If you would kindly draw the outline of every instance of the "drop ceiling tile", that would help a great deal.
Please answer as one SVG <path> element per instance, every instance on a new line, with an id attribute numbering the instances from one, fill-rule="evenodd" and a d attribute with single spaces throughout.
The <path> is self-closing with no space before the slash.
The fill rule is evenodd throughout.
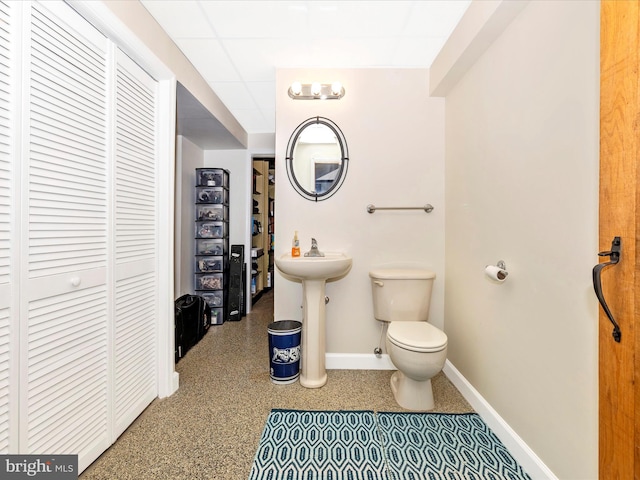
<path id="1" fill-rule="evenodd" d="M 471 0 L 432 0 L 428 1 L 415 1 L 404 32 L 405 35 L 414 36 L 423 36 L 448 37 L 470 4 Z"/>
<path id="2" fill-rule="evenodd" d="M 206 81 L 212 82 L 241 81 L 238 73 L 219 40 L 213 39 L 182 39 L 177 41 L 178 46 L 200 73 Z"/>
<path id="3" fill-rule="evenodd" d="M 438 53 L 439 53 L 446 38 L 442 37 L 429 37 L 425 38 L 404 38 L 398 39 L 391 64 L 398 67 L 413 67 L 428 68 L 433 62 Z"/>
<path id="4" fill-rule="evenodd" d="M 240 109 L 241 110 L 231 110 L 231 112 L 236 119 L 241 123 L 247 132 L 256 133 L 271 133 L 275 131 L 275 111 L 272 119 L 265 117 L 260 109 L 248 109 L 244 110 Z"/>
<path id="5" fill-rule="evenodd" d="M 295 42 L 290 42 L 280 39 L 250 40 L 240 39 L 223 41 L 231 57 L 236 59 L 236 67 L 240 75 L 247 81 L 274 81 L 276 68 L 341 68 L 389 65 L 393 57 L 396 40 L 392 38 L 324 38 L 320 39 L 308 38 Z"/>
<path id="6" fill-rule="evenodd" d="M 275 112 L 275 108 L 270 110 L 261 110 L 264 120 L 264 125 L 260 132 L 261 133 L 268 133 L 275 132 L 275 119 L 276 117 Z"/>
<path id="7" fill-rule="evenodd" d="M 226 105 L 229 110 L 257 109 L 258 107 L 253 98 L 245 86 L 244 82 L 211 82 L 210 85 L 222 102 Z"/>
<path id="8" fill-rule="evenodd" d="M 309 34 L 316 36 L 329 37 L 335 36 L 352 38 L 359 37 L 372 38 L 370 37 L 394 35 L 401 32 L 405 26 L 412 2 L 406 1 L 381 1 L 365 2 L 361 1 L 319 2 L 309 2 L 310 13 L 309 18 Z"/>
<path id="9" fill-rule="evenodd" d="M 278 68 L 307 67 L 315 67 L 332 66 L 334 55 L 331 55 L 327 48 L 327 39 L 321 39 L 310 37 L 296 39 L 296 42 L 289 42 L 279 50 L 276 54 L 272 56 L 274 64 Z"/>
<path id="10" fill-rule="evenodd" d="M 287 38 L 304 34 L 307 30 L 307 11 L 306 2 L 294 1 L 278 1 L 274 2 L 256 1 L 202 1 L 201 4 L 217 34 L 221 38 Z"/>
<path id="11" fill-rule="evenodd" d="M 234 61 L 234 65 L 241 77 L 246 80 L 253 81 L 273 81 L 275 77 L 275 71 L 285 59 L 296 57 L 296 46 L 287 40 L 279 39 L 226 39 L 222 42 L 224 47 Z"/>
<path id="12" fill-rule="evenodd" d="M 392 65 L 392 61 L 395 50 L 396 40 L 392 38 L 328 38 L 318 45 L 315 54 L 321 66 L 330 66 L 344 68 L 379 67 Z"/>
<path id="13" fill-rule="evenodd" d="M 276 96 L 275 87 L 276 89 L 275 82 L 252 82 L 250 81 L 245 83 L 246 86 L 257 105 L 261 110 L 275 110 L 275 100 Z"/>
<path id="14" fill-rule="evenodd" d="M 214 32 L 200 9 L 199 2 L 192 0 L 142 0 L 141 3 L 147 9 L 174 41 L 177 38 L 205 38 L 214 36 Z"/>

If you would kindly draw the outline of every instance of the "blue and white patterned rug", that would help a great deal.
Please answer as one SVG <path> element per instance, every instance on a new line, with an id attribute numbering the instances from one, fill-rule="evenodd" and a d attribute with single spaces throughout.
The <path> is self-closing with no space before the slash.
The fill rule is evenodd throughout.
<path id="1" fill-rule="evenodd" d="M 530 478 L 489 428 L 477 414 L 395 413 L 375 413 L 371 411 L 306 411 L 273 409 L 268 417 L 248 480 L 449 480 L 530 480 Z"/>

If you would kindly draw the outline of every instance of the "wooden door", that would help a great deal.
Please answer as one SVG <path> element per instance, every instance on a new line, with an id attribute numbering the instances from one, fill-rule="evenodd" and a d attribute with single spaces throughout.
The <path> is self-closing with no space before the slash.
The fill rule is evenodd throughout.
<path id="1" fill-rule="evenodd" d="M 616 236 L 621 237 L 621 254 L 619 264 L 604 269 L 602 276 L 604 296 L 621 330 L 621 339 L 619 343 L 612 338 L 612 325 L 601 309 L 599 321 L 599 417 L 599 478 L 611 480 L 640 479 L 640 414 L 640 396 L 636 380 L 639 359 L 637 354 L 640 336 L 635 325 L 640 305 L 640 278 L 637 251 L 638 229 L 640 225 L 638 204 L 639 196 L 640 110 L 639 70 L 640 66 L 640 4 L 635 1 L 614 1 L 604 0 L 601 4 L 601 80 L 600 181 L 600 251 L 610 250 L 612 239 Z"/>

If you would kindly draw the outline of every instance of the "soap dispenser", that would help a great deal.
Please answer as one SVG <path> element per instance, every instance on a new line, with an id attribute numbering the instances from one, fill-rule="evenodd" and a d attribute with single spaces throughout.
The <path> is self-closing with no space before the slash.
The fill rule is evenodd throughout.
<path id="1" fill-rule="evenodd" d="M 294 257 L 299 257 L 300 255 L 300 249 L 299 244 L 298 233 L 296 230 L 295 232 L 292 243 L 291 256 Z"/>

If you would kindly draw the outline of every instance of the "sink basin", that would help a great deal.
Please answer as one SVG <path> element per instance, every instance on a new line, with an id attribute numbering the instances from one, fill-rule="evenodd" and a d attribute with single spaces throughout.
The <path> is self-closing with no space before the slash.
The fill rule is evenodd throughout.
<path id="1" fill-rule="evenodd" d="M 284 254 L 275 260 L 277 266 L 282 273 L 301 280 L 327 280 L 341 276 L 347 273 L 351 267 L 352 263 L 352 258 L 342 253 L 325 253 L 325 257 L 292 257 L 291 254 Z"/>
<path id="2" fill-rule="evenodd" d="M 290 279 L 301 281 L 303 289 L 303 314 L 301 342 L 301 361 L 300 384 L 307 388 L 320 388 L 326 383 L 327 379 L 325 364 L 326 348 L 326 307 L 325 285 L 327 281 L 340 278 L 348 273 L 352 265 L 352 258 L 342 253 L 325 253 L 325 257 L 293 257 L 289 254 L 285 254 L 275 259 L 276 266 L 282 273 Z"/>

